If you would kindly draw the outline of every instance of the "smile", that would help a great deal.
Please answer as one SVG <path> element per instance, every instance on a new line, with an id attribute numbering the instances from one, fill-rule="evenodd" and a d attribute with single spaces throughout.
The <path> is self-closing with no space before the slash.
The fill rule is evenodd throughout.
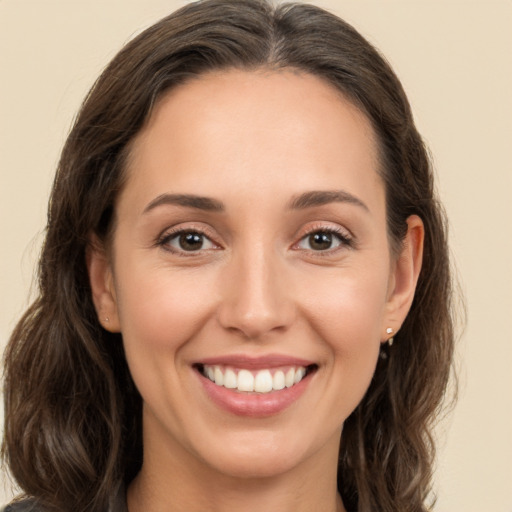
<path id="1" fill-rule="evenodd" d="M 242 355 L 215 357 L 195 363 L 193 367 L 206 394 L 210 401 L 217 406 L 232 414 L 255 418 L 271 416 L 283 412 L 301 397 L 306 391 L 320 367 L 311 361 L 283 355 L 269 354 L 269 355 L 255 358 Z"/>
<path id="2" fill-rule="evenodd" d="M 259 371 L 216 365 L 202 365 L 199 369 L 203 375 L 218 386 L 241 392 L 269 393 L 291 387 L 301 382 L 311 368 L 312 367 L 296 366 L 277 368 L 260 369 Z"/>

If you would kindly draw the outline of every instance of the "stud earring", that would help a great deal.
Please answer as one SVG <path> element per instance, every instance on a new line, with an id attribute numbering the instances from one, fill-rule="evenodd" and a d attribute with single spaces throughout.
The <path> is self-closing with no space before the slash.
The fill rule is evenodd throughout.
<path id="1" fill-rule="evenodd" d="M 109 321 L 109 317 L 105 317 L 105 322 L 108 323 Z"/>
<path id="2" fill-rule="evenodd" d="M 391 347 L 393 345 L 394 339 L 392 335 L 387 341 L 388 345 Z M 388 334 L 392 334 L 393 333 L 393 329 L 390 327 L 389 326 L 386 330 L 387 335 Z"/>

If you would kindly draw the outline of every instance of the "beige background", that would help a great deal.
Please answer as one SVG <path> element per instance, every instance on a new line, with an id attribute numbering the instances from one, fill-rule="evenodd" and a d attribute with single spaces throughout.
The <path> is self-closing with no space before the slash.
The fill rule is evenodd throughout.
<path id="1" fill-rule="evenodd" d="M 439 189 L 451 219 L 452 251 L 466 292 L 469 322 L 458 348 L 462 392 L 457 409 L 440 428 L 441 445 L 436 482 L 439 512 L 512 512 L 512 262 L 512 156 L 512 1 L 398 0 L 316 1 L 350 21 L 383 51 L 399 74 L 410 97 L 419 127 L 434 154 Z M 0 345 L 3 346 L 16 319 L 27 304 L 35 261 L 42 237 L 47 197 L 60 148 L 77 108 L 97 74 L 121 46 L 136 33 L 184 2 L 175 0 L 0 0 L 0 287 Z M 12 493 L 7 483 L 4 494 L 0 501 L 5 501 Z"/>

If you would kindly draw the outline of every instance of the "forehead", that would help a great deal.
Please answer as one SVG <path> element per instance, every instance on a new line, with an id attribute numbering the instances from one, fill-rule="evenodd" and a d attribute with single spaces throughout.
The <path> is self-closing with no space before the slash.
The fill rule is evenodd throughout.
<path id="1" fill-rule="evenodd" d="M 236 185 L 255 191 L 268 187 L 266 191 L 325 188 L 325 178 L 339 179 L 344 175 L 342 186 L 357 191 L 380 183 L 375 135 L 368 118 L 329 83 L 313 75 L 289 70 L 276 71 L 249 71 L 231 70 L 203 75 L 171 90 L 158 102 L 148 122 L 135 139 L 131 149 L 128 167 L 128 182 L 155 195 L 162 192 L 161 188 L 173 188 L 172 193 L 189 192 L 191 183 L 198 194 L 211 195 L 212 188 L 229 195 L 226 184 L 234 190 Z"/>

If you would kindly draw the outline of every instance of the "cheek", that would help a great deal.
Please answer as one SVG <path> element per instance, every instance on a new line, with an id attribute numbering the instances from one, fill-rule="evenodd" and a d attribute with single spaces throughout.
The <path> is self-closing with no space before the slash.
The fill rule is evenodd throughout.
<path id="1" fill-rule="evenodd" d="M 127 341 L 133 339 L 135 343 L 151 345 L 152 349 L 159 348 L 176 348 L 190 337 L 200 328 L 205 317 L 205 312 L 209 309 L 212 298 L 211 288 L 205 282 L 198 286 L 194 286 L 194 280 L 189 278 L 182 278 L 174 272 L 158 270 L 153 275 L 149 272 L 140 272 L 145 275 L 137 277 L 137 271 L 125 276 L 119 276 L 119 282 L 124 283 L 118 291 L 118 306 L 123 336 Z"/>
<path id="2" fill-rule="evenodd" d="M 307 317 L 317 339 L 325 346 L 327 363 L 333 376 L 331 383 L 332 391 L 339 397 L 340 407 L 348 415 L 362 398 L 369 385 L 375 369 L 380 347 L 387 292 L 387 274 L 374 267 L 374 271 L 368 271 L 363 275 L 356 272 L 339 272 L 328 280 L 329 284 L 321 289 L 312 287 L 317 293 L 311 293 L 308 302 L 304 302 L 304 313 Z"/>
<path id="3" fill-rule="evenodd" d="M 322 335 L 332 349 L 348 356 L 363 350 L 366 345 L 379 345 L 385 310 L 387 291 L 387 273 L 375 266 L 372 270 L 365 268 L 362 273 L 351 269 L 343 269 L 322 278 L 312 278 L 309 287 L 311 291 L 308 297 L 304 297 L 304 310 L 317 331 Z"/>
<path id="4" fill-rule="evenodd" d="M 179 398 L 186 395 L 177 391 L 183 387 L 183 376 L 189 369 L 183 362 L 180 354 L 183 348 L 201 329 L 212 309 L 212 289 L 204 283 L 199 286 L 190 286 L 197 281 L 189 276 L 185 278 L 167 268 L 154 268 L 118 265 L 117 280 L 120 285 L 116 288 L 121 330 L 127 362 L 136 385 L 147 406 L 156 411 L 170 411 L 184 407 Z M 167 418 L 173 424 L 179 419 Z"/>
<path id="5" fill-rule="evenodd" d="M 335 269 L 331 272 L 321 268 L 309 273 L 307 282 L 309 293 L 297 293 L 298 302 L 301 306 L 301 315 L 305 322 L 301 324 L 302 329 L 306 329 L 317 348 L 322 350 L 322 362 L 324 369 L 318 376 L 324 387 L 322 395 L 325 399 L 317 403 L 318 417 L 311 420 L 317 428 L 324 428 L 336 432 L 361 401 L 371 382 L 378 359 L 381 337 L 381 327 L 384 315 L 387 292 L 387 274 L 384 263 L 380 266 L 376 265 L 371 269 L 365 264 L 363 273 L 356 270 L 355 266 Z"/>

